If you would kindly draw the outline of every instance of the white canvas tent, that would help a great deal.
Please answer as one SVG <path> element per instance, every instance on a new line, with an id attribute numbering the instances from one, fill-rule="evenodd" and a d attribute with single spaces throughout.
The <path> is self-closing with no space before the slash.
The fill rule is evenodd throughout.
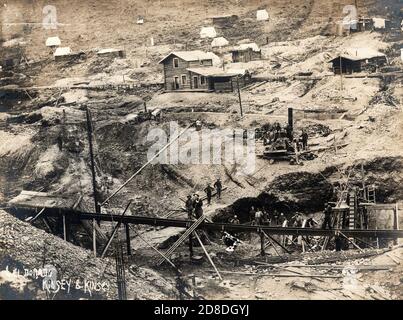
<path id="1" fill-rule="evenodd" d="M 229 44 L 228 40 L 223 37 L 216 37 L 218 38 L 214 38 L 211 44 L 212 47 L 223 47 L 228 45 Z"/>
<path id="2" fill-rule="evenodd" d="M 380 18 L 373 18 L 374 26 L 375 29 L 385 29 L 386 25 L 386 19 Z"/>
<path id="3" fill-rule="evenodd" d="M 217 35 L 216 31 L 214 27 L 202 27 L 201 31 L 200 32 L 200 37 L 203 38 L 215 38 Z"/>
<path id="4" fill-rule="evenodd" d="M 258 21 L 264 21 L 269 19 L 269 15 L 266 9 L 261 9 L 263 10 L 258 10 L 256 16 Z"/>
<path id="5" fill-rule="evenodd" d="M 66 56 L 72 54 L 72 51 L 70 47 L 61 47 L 57 48 L 54 54 L 55 57 Z"/>
<path id="6" fill-rule="evenodd" d="M 46 46 L 49 47 L 56 47 L 61 45 L 61 41 L 59 37 L 55 36 L 57 37 L 51 37 L 47 38 L 46 42 Z"/>

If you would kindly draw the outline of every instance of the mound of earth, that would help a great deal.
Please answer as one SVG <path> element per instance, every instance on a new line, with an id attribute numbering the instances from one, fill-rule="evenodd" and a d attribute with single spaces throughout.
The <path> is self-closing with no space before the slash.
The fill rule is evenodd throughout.
<path id="1" fill-rule="evenodd" d="M 44 299 L 48 297 L 42 285 L 43 278 L 38 275 L 38 270 L 45 268 L 50 265 L 54 267 L 57 272 L 57 279 L 60 286 L 58 293 L 49 295 L 54 299 L 118 299 L 117 292 L 115 261 L 108 258 L 100 259 L 94 257 L 92 252 L 76 246 L 34 227 L 29 224 L 19 220 L 4 211 L 0 210 L 0 224 L 3 231 L 0 234 L 0 299 L 24 298 L 29 297 L 33 299 Z M 177 298 L 177 291 L 174 285 L 152 270 L 140 267 L 134 267 L 126 265 L 126 283 L 128 299 L 170 299 Z M 3 296 L 8 293 L 12 296 Z"/>

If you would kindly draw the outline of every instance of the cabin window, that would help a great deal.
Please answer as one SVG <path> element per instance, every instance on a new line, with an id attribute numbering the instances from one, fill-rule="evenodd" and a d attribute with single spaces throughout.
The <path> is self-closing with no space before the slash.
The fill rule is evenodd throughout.
<path id="1" fill-rule="evenodd" d="M 185 85 L 187 81 L 187 79 L 186 75 L 182 75 L 181 77 L 182 85 Z"/>
<path id="2" fill-rule="evenodd" d="M 200 78 L 200 84 L 203 85 L 205 84 L 205 78 L 206 77 L 202 76 Z"/>
<path id="3" fill-rule="evenodd" d="M 204 61 L 202 60 L 200 60 L 200 65 L 203 65 L 204 63 Z"/>
<path id="4" fill-rule="evenodd" d="M 173 61 L 173 66 L 174 68 L 178 68 L 179 66 L 179 59 L 178 58 L 174 58 Z"/>

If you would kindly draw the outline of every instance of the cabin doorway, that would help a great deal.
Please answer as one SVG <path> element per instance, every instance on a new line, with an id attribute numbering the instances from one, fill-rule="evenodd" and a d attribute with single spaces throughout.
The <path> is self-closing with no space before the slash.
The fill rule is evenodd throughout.
<path id="1" fill-rule="evenodd" d="M 199 77 L 195 76 L 193 78 L 193 87 L 194 89 L 198 89 L 199 87 L 198 78 Z"/>
<path id="2" fill-rule="evenodd" d="M 179 89 L 179 77 L 174 77 L 174 88 L 175 90 Z"/>

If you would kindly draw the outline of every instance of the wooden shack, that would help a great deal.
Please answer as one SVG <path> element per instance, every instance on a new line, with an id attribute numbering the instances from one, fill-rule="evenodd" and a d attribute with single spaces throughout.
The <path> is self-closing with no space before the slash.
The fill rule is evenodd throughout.
<path id="1" fill-rule="evenodd" d="M 238 20 L 238 16 L 236 15 L 224 15 L 222 16 L 215 16 L 211 17 L 212 22 L 215 26 L 222 27 L 229 27 L 236 23 Z"/>
<path id="2" fill-rule="evenodd" d="M 97 52 L 97 54 L 99 57 L 116 58 L 124 58 L 125 56 L 125 52 L 123 49 L 107 48 L 106 49 L 102 49 Z"/>
<path id="3" fill-rule="evenodd" d="M 242 87 L 251 82 L 251 77 L 249 72 L 244 70 L 240 71 L 235 70 L 231 71 L 231 70 L 226 71 L 220 68 L 214 67 L 207 67 L 203 68 L 187 68 L 190 74 L 191 80 L 192 78 L 195 86 L 199 78 L 205 83 L 205 87 L 208 91 L 221 92 L 231 92 L 237 90 L 238 82 L 240 87 Z"/>
<path id="4" fill-rule="evenodd" d="M 246 62 L 258 60 L 261 60 L 262 56 L 261 54 L 261 50 L 259 48 L 256 43 L 245 43 L 247 44 L 242 44 L 230 50 L 230 51 L 232 55 L 232 60 L 234 63 L 239 62 Z"/>
<path id="5" fill-rule="evenodd" d="M 335 57 L 329 61 L 332 65 L 332 69 L 335 74 L 340 74 L 341 71 L 344 74 L 352 74 L 352 73 L 365 71 L 370 72 L 374 72 L 380 67 L 386 64 L 387 60 L 386 55 L 377 51 L 366 48 L 358 48 L 356 49 L 349 49 L 345 51 L 341 54 Z"/>
<path id="6" fill-rule="evenodd" d="M 193 78 L 187 69 L 194 67 L 202 67 L 213 66 L 213 61 L 211 55 L 205 52 L 199 50 L 187 51 L 173 52 L 168 55 L 158 62 L 163 65 L 164 73 L 164 87 L 166 91 L 179 90 L 191 90 L 195 91 L 200 90 L 207 90 L 208 88 L 207 83 L 203 77 L 198 77 L 197 82 L 193 76 Z"/>
<path id="7" fill-rule="evenodd" d="M 241 86 L 250 81 L 250 74 L 246 71 L 235 71 L 237 72 L 225 71 L 220 68 L 213 66 L 213 55 L 199 50 L 189 51 L 173 52 L 162 59 L 159 63 L 163 65 L 164 73 L 164 87 L 166 91 L 202 91 L 206 92 L 217 91 L 230 91 L 234 90 L 234 79 L 238 78 Z"/>

